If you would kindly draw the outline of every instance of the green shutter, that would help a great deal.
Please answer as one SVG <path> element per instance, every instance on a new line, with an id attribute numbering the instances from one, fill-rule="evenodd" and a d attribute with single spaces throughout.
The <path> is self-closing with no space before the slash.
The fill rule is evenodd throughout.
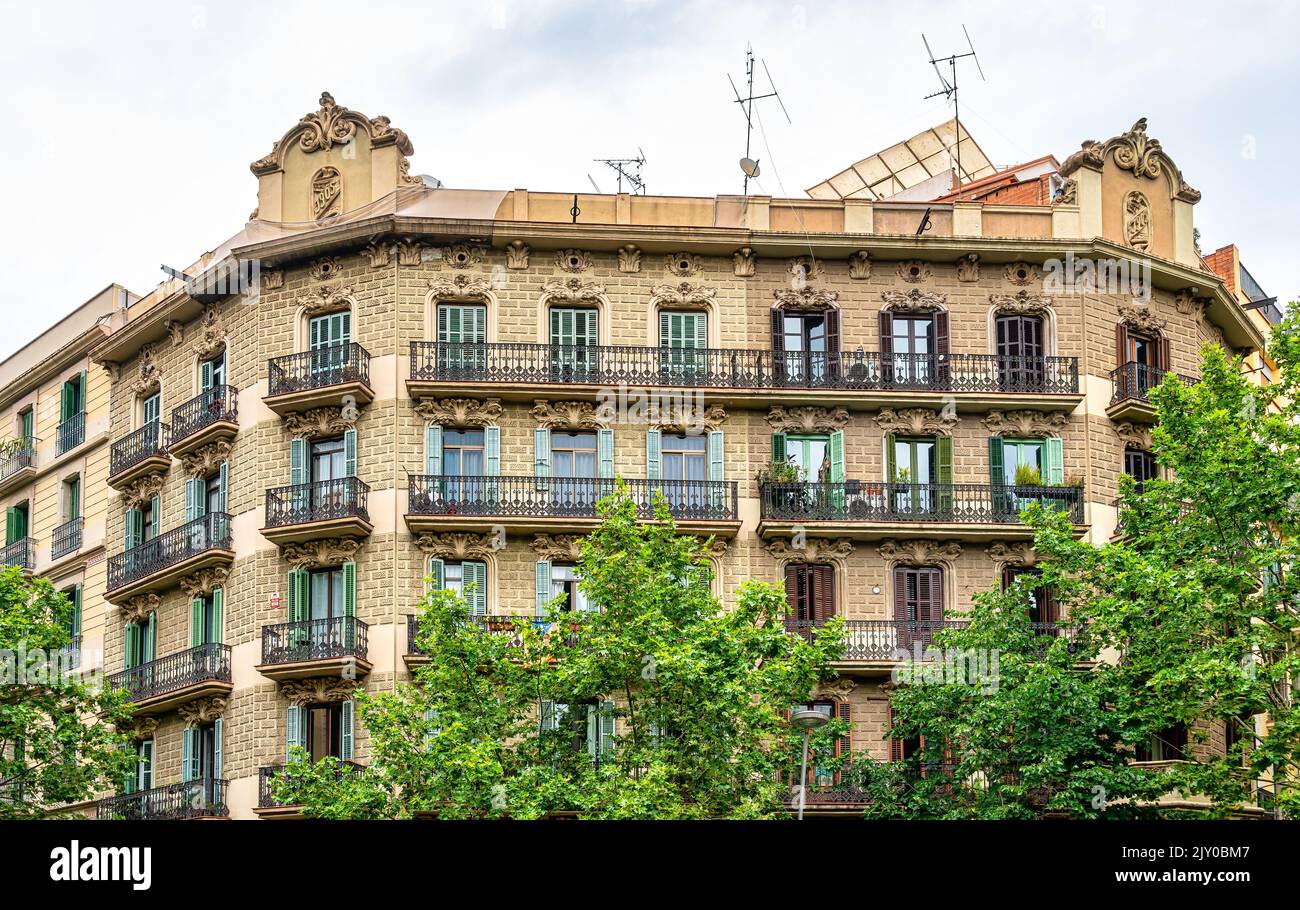
<path id="1" fill-rule="evenodd" d="M 1046 468 L 1044 480 L 1049 484 L 1064 484 L 1063 445 L 1062 437 L 1053 436 L 1046 439 L 1045 454 Z"/>
<path id="2" fill-rule="evenodd" d="M 657 480 L 661 478 L 661 461 L 662 431 L 655 429 L 646 431 L 646 477 L 650 480 Z"/>
<path id="3" fill-rule="evenodd" d="M 936 473 L 937 481 L 940 487 L 937 492 L 936 503 L 940 512 L 946 515 L 951 513 L 954 501 L 952 484 L 953 480 L 953 464 L 952 437 L 944 435 L 936 438 Z"/>
<path id="4" fill-rule="evenodd" d="M 156 495 L 151 500 L 152 532 L 150 539 L 157 537 L 162 524 L 161 501 L 161 495 Z M 142 515 L 141 534 L 141 541 L 144 537 L 143 516 Z"/>
<path id="5" fill-rule="evenodd" d="M 6 546 L 15 543 L 17 539 L 18 511 L 15 507 L 9 507 L 6 511 L 6 535 L 5 540 Z M 128 548 L 131 546 L 128 541 Z"/>
<path id="6" fill-rule="evenodd" d="M 73 414 L 73 390 L 71 381 L 66 381 L 62 386 L 61 392 L 60 409 L 60 422 L 67 421 Z"/>
<path id="7" fill-rule="evenodd" d="M 773 463 L 785 463 L 787 459 L 787 435 L 784 433 L 773 433 L 771 439 L 771 459 Z"/>
<path id="8" fill-rule="evenodd" d="M 845 479 L 845 468 L 844 435 L 843 431 L 836 431 L 831 433 L 829 439 L 830 461 L 830 472 L 828 482 L 842 484 Z"/>
<path id="9" fill-rule="evenodd" d="M 543 616 L 546 611 L 547 605 L 552 598 L 552 562 L 545 560 L 538 560 L 535 565 L 535 611 L 537 616 Z"/>
<path id="10" fill-rule="evenodd" d="M 462 563 L 463 582 L 466 589 L 473 583 L 474 589 L 465 596 L 471 615 L 480 616 L 487 616 L 487 568 L 486 563 L 479 561 L 468 561 Z"/>
<path id="11" fill-rule="evenodd" d="M 356 606 L 356 562 L 349 561 L 342 564 L 343 591 L 343 605 L 344 615 L 350 617 L 355 616 Z"/>
<path id="12" fill-rule="evenodd" d="M 143 514 L 141 509 L 127 509 L 125 517 L 124 540 L 125 549 L 129 550 L 143 543 Z"/>
<path id="13" fill-rule="evenodd" d="M 300 437 L 293 437 L 290 442 L 290 484 L 295 485 L 308 483 L 308 464 L 307 441 Z"/>
<path id="14" fill-rule="evenodd" d="M 197 763 L 198 751 L 195 746 L 195 741 L 198 730 L 194 727 L 187 727 L 183 729 L 182 745 L 181 782 L 188 782 L 194 780 L 197 776 L 194 768 Z"/>
<path id="15" fill-rule="evenodd" d="M 724 441 L 724 431 L 716 430 L 707 433 L 708 479 L 713 482 L 710 493 L 710 507 L 715 510 L 724 510 L 728 508 L 730 499 L 723 483 L 725 478 Z"/>
<path id="16" fill-rule="evenodd" d="M 484 429 L 485 463 L 485 471 L 488 476 L 500 476 L 500 426 L 489 426 Z"/>
<path id="17" fill-rule="evenodd" d="M 598 477 L 602 479 L 613 479 L 615 475 L 614 468 L 614 440 L 613 429 L 602 429 L 597 431 Z"/>
<path id="18" fill-rule="evenodd" d="M 305 748 L 306 736 L 306 710 L 298 706 L 292 705 L 288 707 L 286 730 L 286 758 L 290 758 L 295 746 Z"/>
<path id="19" fill-rule="evenodd" d="M 127 623 L 124 628 L 124 669 L 132 669 L 140 664 L 140 627 L 138 623 Z"/>
<path id="20" fill-rule="evenodd" d="M 443 427 L 436 424 L 430 424 L 426 426 L 425 437 L 425 474 L 432 476 L 440 476 L 442 472 Z"/>
<path id="21" fill-rule="evenodd" d="M 222 513 L 228 513 L 228 497 L 229 475 L 229 467 L 228 462 L 223 461 L 219 468 L 218 480 L 219 486 L 218 511 Z"/>
<path id="22" fill-rule="evenodd" d="M 1003 451 L 1003 438 L 996 436 L 989 438 L 989 465 L 990 483 L 996 486 L 1005 485 L 1005 475 Z"/>
<path id="23" fill-rule="evenodd" d="M 215 781 L 223 778 L 223 718 L 217 717 L 214 722 L 212 776 Z"/>
<path id="24" fill-rule="evenodd" d="M 304 569 L 295 569 L 288 572 L 287 611 L 288 621 L 292 623 L 304 621 L 308 615 L 307 593 L 308 579 L 308 571 Z"/>
<path id="25" fill-rule="evenodd" d="M 74 637 L 82 635 L 82 609 L 83 587 L 80 583 L 73 587 L 73 611 L 71 629 L 71 633 Z"/>
<path id="26" fill-rule="evenodd" d="M 534 432 L 534 474 L 537 479 L 536 486 L 539 491 L 544 491 L 548 489 L 547 479 L 550 474 L 551 451 L 550 446 L 550 430 L 546 428 L 536 428 Z"/>
<path id="27" fill-rule="evenodd" d="M 157 623 L 157 614 L 155 612 L 150 614 L 144 626 L 144 633 L 141 651 L 142 663 L 150 663 L 156 659 Z"/>
<path id="28" fill-rule="evenodd" d="M 200 391 L 203 392 L 212 389 L 214 378 L 214 365 L 212 361 L 206 361 L 201 364 Z"/>
<path id="29" fill-rule="evenodd" d="M 213 601 L 212 636 L 212 642 L 219 644 L 224 641 L 224 588 L 216 588 L 212 594 Z"/>
<path id="30" fill-rule="evenodd" d="M 886 482 L 891 483 L 896 482 L 898 477 L 896 459 L 896 438 L 894 434 L 890 433 L 885 435 L 885 444 Z"/>
<path id="31" fill-rule="evenodd" d="M 204 609 L 204 599 L 200 597 L 194 597 L 191 604 L 191 622 L 190 647 L 195 648 L 205 644 L 205 632 L 203 627 Z"/>
<path id="32" fill-rule="evenodd" d="M 429 582 L 430 590 L 443 590 L 445 587 L 445 564 L 443 560 L 436 557 L 430 557 L 428 561 L 428 569 L 427 574 L 430 578 Z"/>
<path id="33" fill-rule="evenodd" d="M 603 756 L 613 753 L 616 723 L 615 707 L 613 701 L 602 701 L 600 705 L 599 732 L 599 752 Z"/>
<path id="34" fill-rule="evenodd" d="M 185 498 L 186 522 L 193 521 L 203 518 L 206 512 L 206 481 L 202 478 L 190 478 L 185 485 Z"/>
<path id="35" fill-rule="evenodd" d="M 346 477 L 358 477 L 357 454 L 357 431 L 353 428 L 345 431 L 344 436 L 344 472 Z"/>
<path id="36" fill-rule="evenodd" d="M 672 318 L 673 314 L 668 311 L 661 311 L 659 322 L 659 338 L 660 346 L 666 348 L 670 348 L 674 347 L 672 334 L 673 322 Z"/>
<path id="37" fill-rule="evenodd" d="M 340 759 L 349 760 L 353 759 L 354 741 L 354 708 L 352 700 L 347 700 L 341 703 L 341 752 Z"/>
<path id="38" fill-rule="evenodd" d="M 586 748 L 590 758 L 593 762 L 599 757 L 599 705 L 587 705 L 584 706 L 586 714 Z"/>
<path id="39" fill-rule="evenodd" d="M 151 738 L 141 742 L 139 748 L 140 761 L 138 766 L 139 774 L 139 789 L 148 790 L 152 789 L 153 778 L 152 771 L 152 763 L 154 752 L 154 742 Z"/>
<path id="40" fill-rule="evenodd" d="M 80 517 L 80 479 L 76 478 L 70 482 L 68 486 L 67 519 L 70 521 Z"/>

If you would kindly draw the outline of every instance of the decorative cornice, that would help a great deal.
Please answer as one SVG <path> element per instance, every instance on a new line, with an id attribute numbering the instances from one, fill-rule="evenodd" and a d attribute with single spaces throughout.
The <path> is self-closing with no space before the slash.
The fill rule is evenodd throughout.
<path id="1" fill-rule="evenodd" d="M 1131 306 L 1120 304 L 1116 307 L 1120 322 L 1137 331 L 1158 334 L 1163 332 L 1167 324 L 1166 320 L 1159 318 L 1149 306 Z"/>
<path id="2" fill-rule="evenodd" d="M 404 238 L 396 242 L 398 266 L 419 266 L 423 259 L 424 245 L 414 238 Z"/>
<path id="3" fill-rule="evenodd" d="M 980 275 L 980 255 L 973 252 L 961 257 L 956 261 L 956 272 L 959 281 L 967 283 L 978 282 Z"/>
<path id="4" fill-rule="evenodd" d="M 183 470 L 186 476 L 193 478 L 206 478 L 219 468 L 222 463 L 227 461 L 233 449 L 232 442 L 222 439 L 180 456 Z"/>
<path id="5" fill-rule="evenodd" d="M 187 728 L 209 723 L 224 715 L 229 702 L 225 696 L 210 696 L 194 700 L 181 706 L 177 709 Z"/>
<path id="6" fill-rule="evenodd" d="M 1057 435 L 1069 422 L 1069 416 L 1062 412 L 1045 412 L 1037 410 L 1026 409 L 1009 411 L 991 410 L 982 422 L 992 436 L 1008 436 L 1043 437 Z"/>
<path id="7" fill-rule="evenodd" d="M 819 682 L 813 693 L 812 700 L 817 701 L 844 701 L 848 700 L 857 687 L 856 681 L 850 678 L 844 677 L 831 681 Z"/>
<path id="8" fill-rule="evenodd" d="M 771 406 L 765 419 L 775 432 L 835 432 L 843 429 L 850 423 L 850 415 L 847 409 L 843 407 L 828 408 L 816 406 Z"/>
<path id="9" fill-rule="evenodd" d="M 733 253 L 734 276 L 739 277 L 753 277 L 756 272 L 757 254 L 751 247 L 744 247 Z"/>
<path id="10" fill-rule="evenodd" d="M 136 741 L 150 739 L 154 737 L 160 723 L 160 718 L 156 716 L 139 716 L 130 718 L 116 725 L 115 729 L 126 736 L 129 741 Z"/>
<path id="11" fill-rule="evenodd" d="M 368 136 L 372 147 L 394 145 L 402 156 L 413 155 L 413 146 L 409 138 L 402 130 L 392 127 L 389 118 L 382 116 L 370 118 L 337 104 L 329 92 L 323 92 L 320 97 L 318 110 L 304 116 L 277 141 L 273 145 L 270 153 L 249 165 L 252 172 L 259 176 L 282 170 L 288 148 L 296 142 L 299 149 L 306 153 L 328 150 L 336 145 L 346 145 L 354 141 L 360 129 Z"/>
<path id="12" fill-rule="evenodd" d="M 415 413 L 426 422 L 448 427 L 486 427 L 496 425 L 504 412 L 500 399 L 446 398 L 442 399 L 422 398 L 415 409 Z"/>
<path id="13" fill-rule="evenodd" d="M 632 243 L 619 248 L 618 253 L 618 268 L 621 273 L 639 273 L 641 268 L 642 251 Z"/>
<path id="14" fill-rule="evenodd" d="M 485 301 L 490 299 L 492 286 L 489 280 L 465 274 L 458 274 L 451 277 L 430 278 L 427 283 L 433 297 L 440 299 L 459 299 Z"/>
<path id="15" fill-rule="evenodd" d="M 854 551 L 854 544 L 849 538 L 822 538 L 806 537 L 802 540 L 803 546 L 795 546 L 790 539 L 777 538 L 767 541 L 764 545 L 765 550 L 781 565 L 792 562 L 808 562 L 829 563 L 844 567 L 847 559 Z"/>
<path id="16" fill-rule="evenodd" d="M 393 247 L 392 242 L 383 242 L 371 241 L 362 251 L 362 255 L 368 257 L 370 268 L 375 269 L 390 266 L 392 261 Z"/>
<path id="17" fill-rule="evenodd" d="M 522 270 L 528 268 L 531 250 L 528 244 L 521 240 L 514 240 L 505 247 L 507 269 Z"/>
<path id="18" fill-rule="evenodd" d="M 1155 179 L 1168 172 L 1174 197 L 1194 204 L 1200 200 L 1202 194 L 1186 183 L 1179 169 L 1163 150 L 1158 140 L 1149 138 L 1146 133 L 1147 122 L 1145 117 L 1138 120 L 1127 132 L 1101 143 L 1094 140 L 1085 140 L 1079 150 L 1066 159 L 1060 170 L 1062 177 L 1069 177 L 1082 166 L 1098 171 L 1103 168 L 1107 156 L 1113 152 L 1116 165 L 1123 170 L 1132 171 L 1136 176 Z"/>
<path id="19" fill-rule="evenodd" d="M 120 494 L 124 504 L 128 508 L 142 509 L 151 499 L 160 494 L 165 485 L 165 474 L 159 470 L 141 476 L 132 480 L 123 486 Z"/>
<path id="20" fill-rule="evenodd" d="M 585 538 L 581 535 L 552 534 L 536 534 L 530 546 L 539 560 L 576 563 L 580 557 L 582 543 Z"/>
<path id="21" fill-rule="evenodd" d="M 838 302 L 838 292 L 816 289 L 811 286 L 805 286 L 797 289 L 787 288 L 774 290 L 773 295 L 777 306 L 783 310 L 800 311 L 815 311 L 831 309 L 836 307 Z"/>
<path id="22" fill-rule="evenodd" d="M 350 298 L 354 290 L 351 286 L 333 285 L 324 285 L 310 293 L 297 299 L 297 303 L 304 311 L 305 315 L 314 315 L 344 309 L 350 306 Z"/>
<path id="23" fill-rule="evenodd" d="M 1049 311 L 1049 307 L 1046 298 L 1040 295 L 1031 293 L 1028 289 L 1023 289 L 1012 295 L 997 293 L 990 294 L 989 299 L 999 313 L 1017 315 L 1041 315 Z"/>
<path id="24" fill-rule="evenodd" d="M 675 285 L 658 285 L 651 290 L 651 306 L 671 308 L 684 307 L 707 306 L 716 299 L 716 289 L 702 286 L 694 286 L 686 282 Z"/>
<path id="25" fill-rule="evenodd" d="M 1037 563 L 1038 557 L 1033 545 L 1028 542 L 1003 543 L 999 542 L 986 547 L 986 554 L 988 558 L 1001 566 L 1031 566 Z"/>
<path id="26" fill-rule="evenodd" d="M 355 407 L 338 407 L 327 406 L 284 415 L 284 427 L 291 437 L 309 439 L 338 435 L 355 426 L 359 413 Z"/>
<path id="27" fill-rule="evenodd" d="M 535 400 L 535 404 L 530 413 L 541 427 L 564 430 L 591 430 L 603 428 L 613 417 L 606 408 L 598 408 L 592 402 Z"/>
<path id="28" fill-rule="evenodd" d="M 199 570 L 181 578 L 179 585 L 186 595 L 191 598 L 205 597 L 214 591 L 225 587 L 229 574 L 229 569 L 225 567 L 213 567 Z"/>
<path id="29" fill-rule="evenodd" d="M 443 248 L 441 254 L 443 263 L 452 268 L 459 269 L 469 268 L 479 264 L 483 260 L 484 251 L 482 247 L 462 243 L 458 243 Z"/>
<path id="30" fill-rule="evenodd" d="M 421 534 L 415 540 L 416 545 L 426 557 L 448 560 L 485 560 L 498 549 L 495 545 L 496 535 L 492 533 L 450 532 L 438 534 Z"/>
<path id="31" fill-rule="evenodd" d="M 684 278 L 692 276 L 699 272 L 702 266 L 700 258 L 695 254 L 688 252 L 669 253 L 665 258 L 665 268 L 668 273 L 675 276 Z"/>
<path id="32" fill-rule="evenodd" d="M 1144 450 L 1149 451 L 1154 447 L 1153 435 L 1148 425 L 1129 422 L 1122 422 L 1115 425 L 1114 429 L 1116 434 L 1124 444 Z"/>
<path id="33" fill-rule="evenodd" d="M 542 292 L 543 300 L 579 301 L 599 300 L 605 295 L 605 286 L 596 283 L 584 282 L 576 276 L 562 281 L 550 280 L 543 285 Z"/>
<path id="34" fill-rule="evenodd" d="M 848 259 L 848 273 L 851 280 L 865 280 L 871 278 L 872 268 L 871 254 L 865 250 L 860 250 L 851 254 Z"/>
<path id="35" fill-rule="evenodd" d="M 882 542 L 876 551 L 889 564 L 918 565 L 950 564 L 958 558 L 962 551 L 961 545 L 955 541 L 941 542 L 926 540 L 900 540 L 890 539 Z"/>
<path id="36" fill-rule="evenodd" d="M 356 679 L 348 679 L 335 676 L 285 680 L 280 682 L 280 694 L 293 705 L 300 707 L 316 704 L 346 701 L 352 698 L 358 683 Z"/>
<path id="37" fill-rule="evenodd" d="M 121 605 L 120 609 L 124 621 L 129 623 L 145 621 L 149 615 L 157 611 L 162 603 L 159 595 L 155 593 L 148 593 L 131 598 Z"/>
<path id="38" fill-rule="evenodd" d="M 921 260 L 912 259 L 900 261 L 896 264 L 896 274 L 902 280 L 909 283 L 918 283 L 928 280 L 932 277 L 932 270 L 929 264 Z"/>
<path id="39" fill-rule="evenodd" d="M 873 419 L 884 433 L 904 433 L 922 435 L 928 434 L 949 435 L 959 422 L 957 415 L 925 408 L 910 408 L 898 410 L 891 408 L 883 408 Z"/>
<path id="40" fill-rule="evenodd" d="M 948 295 L 935 291 L 916 288 L 905 292 L 892 289 L 881 292 L 881 297 L 885 304 L 885 309 L 894 312 L 932 312 L 945 309 Z"/>
<path id="41" fill-rule="evenodd" d="M 295 569 L 312 569 L 329 567 L 352 561 L 362 544 L 360 539 L 353 537 L 345 537 L 336 539 L 322 539 L 299 543 L 287 543 L 283 549 L 283 557 Z"/>
<path id="42" fill-rule="evenodd" d="M 591 267 L 592 262 L 590 253 L 579 249 L 562 249 L 557 252 L 554 259 L 555 265 L 562 270 L 573 273 L 581 273 Z"/>

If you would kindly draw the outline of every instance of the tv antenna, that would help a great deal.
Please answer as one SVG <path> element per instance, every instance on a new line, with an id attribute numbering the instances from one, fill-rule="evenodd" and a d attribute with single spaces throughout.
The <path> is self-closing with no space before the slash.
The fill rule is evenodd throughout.
<path id="1" fill-rule="evenodd" d="M 923 101 L 942 95 L 952 101 L 954 106 L 954 118 L 957 125 L 956 148 L 956 167 L 953 189 L 959 189 L 961 181 L 961 158 L 960 143 L 962 138 L 959 112 L 958 91 L 957 61 L 968 57 L 972 58 L 983 81 L 987 81 L 964 23 L 962 28 L 968 44 L 969 52 L 954 54 L 943 57 L 935 57 L 923 32 L 922 37 L 929 59 L 943 87 L 938 91 L 926 96 Z M 939 64 L 945 62 L 949 65 L 951 79 L 945 77 Z"/>
<path id="2" fill-rule="evenodd" d="M 594 159 L 595 162 L 604 164 L 616 172 L 618 185 L 617 192 L 621 194 L 623 190 L 623 180 L 628 181 L 632 193 L 645 195 L 646 190 L 644 181 L 641 175 L 642 168 L 646 162 L 646 158 L 642 149 L 638 146 L 638 157 L 628 158 Z M 595 181 L 588 175 L 594 187 Z"/>
<path id="3" fill-rule="evenodd" d="M 758 95 L 754 95 L 754 57 L 751 46 L 747 44 L 746 55 L 746 71 L 747 93 L 742 99 L 734 82 L 728 73 L 728 79 L 735 95 L 735 101 L 739 104 L 747 123 L 745 155 L 741 160 L 740 166 L 744 175 L 744 195 L 748 196 L 748 183 L 751 178 L 758 178 L 760 171 L 757 160 L 751 157 L 751 144 L 753 125 L 752 111 L 754 101 L 769 98 L 775 98 L 788 122 L 792 121 L 780 98 L 765 61 L 760 58 L 771 91 Z"/>

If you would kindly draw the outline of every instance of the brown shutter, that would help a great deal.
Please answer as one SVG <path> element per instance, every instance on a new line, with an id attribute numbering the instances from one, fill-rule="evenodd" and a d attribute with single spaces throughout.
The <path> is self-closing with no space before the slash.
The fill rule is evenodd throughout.
<path id="1" fill-rule="evenodd" d="M 1162 335 L 1157 338 L 1156 346 L 1158 363 L 1157 367 L 1162 370 L 1171 370 L 1170 342 L 1167 336 Z"/>
<path id="2" fill-rule="evenodd" d="M 935 338 L 935 353 L 942 356 L 949 355 L 949 317 L 947 312 L 939 311 L 934 313 L 933 323 Z"/>
<path id="3" fill-rule="evenodd" d="M 930 619 L 935 622 L 942 621 L 944 617 L 943 578 L 943 570 L 935 568 L 926 570 L 931 579 L 930 592 Z"/>
<path id="4" fill-rule="evenodd" d="M 1016 567 L 1010 566 L 1004 566 L 1002 573 L 1002 592 L 1007 591 L 1013 584 L 1017 575 Z"/>
<path id="5" fill-rule="evenodd" d="M 1116 326 L 1116 366 L 1121 367 L 1128 362 L 1129 356 L 1129 337 L 1127 325 L 1119 322 Z"/>
<path id="6" fill-rule="evenodd" d="M 838 376 L 838 368 L 840 361 L 840 348 L 841 344 L 840 327 L 840 314 L 838 310 L 828 310 L 825 314 L 826 344 L 827 349 L 826 358 L 826 368 L 829 377 L 833 378 Z"/>
<path id="7" fill-rule="evenodd" d="M 892 354 L 892 314 L 886 310 L 879 313 L 879 345 L 881 354 L 884 355 Z"/>
<path id="8" fill-rule="evenodd" d="M 773 352 L 780 352 L 784 351 L 783 311 L 779 309 L 773 309 L 771 312 L 771 347 Z"/>
<path id="9" fill-rule="evenodd" d="M 791 619 L 798 619 L 799 607 L 799 565 L 794 563 L 787 563 L 784 570 L 785 576 L 785 586 Z"/>
<path id="10" fill-rule="evenodd" d="M 903 761 L 904 757 L 903 753 L 904 745 L 903 740 L 893 737 L 892 732 L 894 721 L 894 712 L 891 704 L 888 708 L 887 717 L 890 734 L 889 743 L 890 761 L 896 762 Z"/>
<path id="11" fill-rule="evenodd" d="M 906 649 L 910 649 L 912 642 L 907 605 L 907 586 L 909 570 L 904 567 L 896 567 L 894 571 L 894 615 L 897 646 Z"/>
<path id="12" fill-rule="evenodd" d="M 836 710 L 839 719 L 850 724 L 849 730 L 836 741 L 836 756 L 852 756 L 852 743 L 851 710 L 850 703 L 846 700 L 836 703 Z M 842 771 L 837 771 L 835 775 L 835 783 L 840 783 L 842 778 Z"/>
<path id="13" fill-rule="evenodd" d="M 835 614 L 835 579 L 833 566 L 813 566 L 811 570 L 811 579 L 813 583 L 813 618 L 818 622 L 823 622 L 832 618 Z"/>
<path id="14" fill-rule="evenodd" d="M 1049 587 L 1043 586 L 1036 591 L 1040 608 L 1040 621 L 1046 623 L 1055 623 L 1059 619 L 1057 606 L 1053 592 Z"/>
<path id="15" fill-rule="evenodd" d="M 917 619 L 919 623 L 927 624 L 934 618 L 932 614 L 933 586 L 933 577 L 930 571 L 923 569 L 916 572 L 917 586 Z"/>

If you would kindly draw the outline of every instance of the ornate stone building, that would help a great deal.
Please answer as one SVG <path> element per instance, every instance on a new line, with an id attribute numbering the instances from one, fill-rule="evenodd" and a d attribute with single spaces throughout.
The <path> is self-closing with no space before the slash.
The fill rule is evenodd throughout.
<path id="1" fill-rule="evenodd" d="M 642 504 L 661 491 L 685 531 L 712 538 L 714 589 L 725 605 L 750 576 L 787 583 L 794 632 L 839 614 L 850 623 L 849 654 L 814 701 L 853 722 L 852 748 L 886 759 L 890 670 L 971 606 L 972 596 L 1035 564 L 1018 509 L 1031 499 L 1068 512 L 1079 535 L 1104 542 L 1115 530 L 1118 473 L 1151 471 L 1147 389 L 1168 371 L 1193 375 L 1203 341 L 1257 351 L 1262 329 L 1195 249 L 1192 213 L 1199 196 L 1141 122 L 1020 180 L 1014 169 L 927 201 L 849 198 L 683 197 L 472 191 L 435 187 L 410 174 L 411 139 L 387 120 L 346 110 L 328 95 L 254 164 L 259 204 L 248 224 L 186 272 L 137 302 L 92 355 L 112 380 L 105 667 L 136 694 L 141 771 L 125 795 L 101 803 L 104 814 L 284 815 L 264 786 L 291 743 L 365 764 L 368 734 L 353 719 L 351 693 L 391 688 L 420 661 L 408 629 L 428 575 L 449 588 L 475 584 L 478 613 L 528 615 L 559 591 L 584 608 L 572 571 L 578 537 L 595 524 L 595 501 L 622 477 Z M 1044 624 L 1061 619 L 1046 596 L 1035 605 Z"/>

